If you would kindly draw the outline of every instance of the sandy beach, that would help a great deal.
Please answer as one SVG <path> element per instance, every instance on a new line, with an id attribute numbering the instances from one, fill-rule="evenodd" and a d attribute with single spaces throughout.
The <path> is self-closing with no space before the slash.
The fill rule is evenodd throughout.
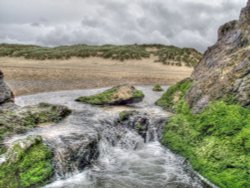
<path id="1" fill-rule="evenodd" d="M 94 57 L 87 58 L 83 59 L 79 58 L 72 58 L 68 60 L 29 60 L 22 58 L 0 57 L 0 69 L 4 72 L 6 81 L 14 92 L 15 95 L 22 95 L 42 92 L 62 90 L 93 88 L 110 86 L 127 83 L 137 85 L 150 85 L 158 83 L 160 84 L 169 85 L 173 84 L 189 76 L 193 69 L 188 67 L 182 66 L 183 67 L 163 65 L 162 63 L 156 63 L 154 57 L 141 60 L 135 60 L 119 61 Z"/>

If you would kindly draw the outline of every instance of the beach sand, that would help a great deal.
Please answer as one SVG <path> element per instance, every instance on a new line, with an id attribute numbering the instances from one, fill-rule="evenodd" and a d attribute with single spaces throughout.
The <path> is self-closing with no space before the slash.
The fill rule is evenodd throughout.
<path id="1" fill-rule="evenodd" d="M 23 95 L 43 92 L 63 90 L 94 88 L 112 86 L 122 84 L 145 85 L 152 85 L 157 83 L 165 85 L 171 85 L 191 75 L 193 68 L 182 66 L 183 67 L 163 65 L 162 63 L 156 63 L 154 57 L 140 60 L 127 60 L 122 62 L 120 61 L 100 58 L 96 57 L 84 58 L 72 58 L 68 60 L 29 60 L 21 58 L 0 57 L 0 69 L 4 72 L 6 81 L 13 91 L 15 95 Z"/>

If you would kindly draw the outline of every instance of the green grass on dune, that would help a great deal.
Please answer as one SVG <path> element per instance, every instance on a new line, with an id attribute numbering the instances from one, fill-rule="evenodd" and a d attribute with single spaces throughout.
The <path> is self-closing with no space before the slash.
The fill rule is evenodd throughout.
<path id="1" fill-rule="evenodd" d="M 86 58 L 89 57 L 99 57 L 117 60 L 122 61 L 131 59 L 138 60 L 145 58 L 149 58 L 151 54 L 152 55 L 157 56 L 158 59 L 157 62 L 161 62 L 165 64 L 168 64 L 180 66 L 184 65 L 189 66 L 194 66 L 198 63 L 201 58 L 201 54 L 193 49 L 183 48 L 179 48 L 172 46 L 156 45 L 158 44 L 150 45 L 114 45 L 92 46 L 82 44 L 69 46 L 62 46 L 51 48 L 47 47 L 43 47 L 32 45 L 3 44 L 0 44 L 0 57 L 8 56 L 11 57 L 23 57 L 27 59 L 45 60 L 48 59 L 68 59 L 72 57 Z M 146 49 L 155 47 L 156 51 L 153 52 Z"/>
<path id="2" fill-rule="evenodd" d="M 196 170 L 215 184 L 222 188 L 250 188 L 250 109 L 242 107 L 240 105 L 233 103 L 228 103 L 221 100 L 212 102 L 199 114 L 192 114 L 184 99 L 185 94 L 189 88 L 190 83 L 184 81 L 176 85 L 169 88 L 169 89 L 158 102 L 160 104 L 164 107 L 172 107 L 176 113 L 170 119 L 165 125 L 163 134 L 162 143 L 174 151 L 187 158 L 195 170 Z M 173 100 L 176 93 L 180 93 L 178 99 L 174 101 Z"/>
<path id="3" fill-rule="evenodd" d="M 198 64 L 202 57 L 202 54 L 193 49 L 185 48 L 178 48 L 174 46 L 168 46 L 161 48 L 155 52 L 155 54 L 158 58 L 157 62 L 162 62 L 163 64 L 180 66 L 184 65 L 189 67 L 193 67 Z"/>
<path id="4" fill-rule="evenodd" d="M 29 59 L 36 59 L 40 60 L 51 59 L 68 59 L 72 57 L 78 57 L 82 58 L 91 57 L 96 57 L 94 56 L 100 57 L 114 59 L 122 61 L 129 59 L 137 59 L 148 58 L 150 55 L 150 53 L 146 51 L 144 47 L 135 45 L 131 45 L 117 46 L 113 45 L 95 46 L 81 45 L 65 46 L 61 46 L 52 48 L 35 46 L 11 45 L 4 44 L 6 45 L 0 45 L 0 56 L 23 57 Z"/>

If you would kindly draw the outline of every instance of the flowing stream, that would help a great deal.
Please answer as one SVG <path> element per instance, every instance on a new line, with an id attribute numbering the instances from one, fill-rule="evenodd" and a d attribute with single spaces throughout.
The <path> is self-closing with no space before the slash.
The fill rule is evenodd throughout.
<path id="1" fill-rule="evenodd" d="M 39 127 L 24 135 L 14 137 L 7 141 L 7 144 L 30 135 L 41 135 L 47 144 L 53 149 L 54 155 L 54 160 L 55 176 L 53 182 L 45 186 L 45 188 L 150 188 L 198 188 L 207 187 L 200 178 L 186 163 L 183 158 L 173 153 L 168 149 L 162 146 L 159 142 L 162 127 L 169 114 L 153 104 L 163 94 L 151 91 L 150 86 L 138 86 L 137 88 L 142 90 L 145 95 L 143 102 L 127 107 L 123 106 L 117 107 L 95 107 L 85 104 L 74 102 L 74 99 L 80 96 L 96 94 L 107 88 L 98 89 L 66 91 L 46 93 L 17 97 L 15 102 L 21 106 L 37 104 L 43 102 L 68 106 L 72 110 L 72 114 L 60 123 L 43 126 Z M 137 112 L 124 122 L 118 121 L 119 113 L 125 110 L 136 110 Z M 139 124 L 143 124 L 144 130 L 138 133 L 137 129 Z"/>

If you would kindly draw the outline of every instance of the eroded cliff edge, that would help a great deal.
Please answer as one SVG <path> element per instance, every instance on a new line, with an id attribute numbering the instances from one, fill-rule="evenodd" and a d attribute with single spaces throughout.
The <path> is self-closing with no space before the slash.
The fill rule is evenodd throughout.
<path id="1" fill-rule="evenodd" d="M 239 102 L 243 106 L 250 106 L 250 1 L 248 1 L 247 6 L 242 9 L 239 20 L 235 20 L 227 23 L 220 27 L 218 31 L 218 40 L 214 46 L 208 48 L 201 61 L 196 67 L 191 77 L 193 79 L 193 83 L 185 98 L 188 103 L 194 112 L 200 111 L 202 109 L 211 101 L 229 97 L 234 99 Z"/>

